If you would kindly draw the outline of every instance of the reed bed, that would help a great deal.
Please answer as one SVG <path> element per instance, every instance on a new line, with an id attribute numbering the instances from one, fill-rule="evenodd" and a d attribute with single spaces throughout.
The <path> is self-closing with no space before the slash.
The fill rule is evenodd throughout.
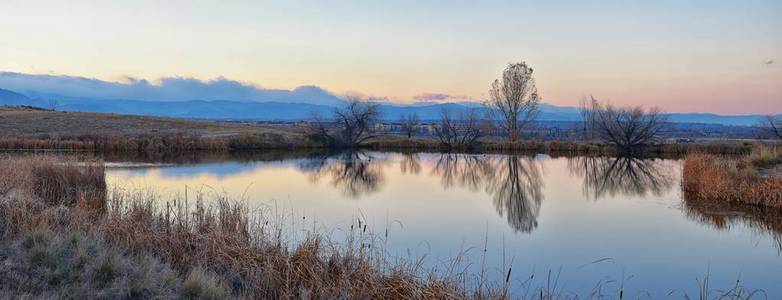
<path id="1" fill-rule="evenodd" d="M 727 204 L 732 203 L 740 203 L 759 206 L 782 208 L 782 179 L 776 166 L 782 161 L 782 149 L 764 146 L 758 146 L 750 154 L 739 157 L 728 157 L 697 153 L 687 155 L 683 167 L 683 189 L 688 198 Z"/>

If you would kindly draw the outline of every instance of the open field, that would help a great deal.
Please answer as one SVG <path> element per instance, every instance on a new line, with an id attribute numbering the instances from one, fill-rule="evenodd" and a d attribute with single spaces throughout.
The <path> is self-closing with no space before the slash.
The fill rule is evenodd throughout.
<path id="1" fill-rule="evenodd" d="M 245 124 L 210 121 L 202 121 L 168 118 L 92 113 L 62 112 L 39 109 L 12 107 L 0 107 L 0 150 L 69 150 L 138 153 L 179 153 L 195 151 L 216 151 L 323 148 L 327 146 L 310 138 L 304 128 L 292 125 Z M 456 149 L 446 147 L 433 137 L 421 136 L 410 138 L 396 134 L 384 134 L 368 141 L 363 147 L 378 150 L 421 151 L 456 151 L 489 152 L 527 151 L 569 154 L 613 154 L 614 148 L 610 145 L 598 142 L 525 140 L 512 144 L 496 137 L 482 138 L 472 148 Z M 700 143 L 667 143 L 651 145 L 642 150 L 644 154 L 657 155 L 680 155 L 692 152 L 726 154 L 748 154 L 755 143 L 750 141 L 728 140 L 718 140 Z"/>
<path id="2" fill-rule="evenodd" d="M 11 107 L 0 107 L 0 135 L 4 137 L 63 138 L 76 138 L 86 136 L 104 136 L 143 137 L 153 135 L 165 136 L 186 135 L 192 135 L 205 137 L 235 135 L 263 131 L 274 131 L 270 128 L 254 127 L 229 124 L 219 124 L 212 122 L 206 122 L 167 118 L 96 113 L 67 112 Z"/>
<path id="3" fill-rule="evenodd" d="M 59 112 L 47 110 L 11 107 L 0 107 L 0 149 L 17 150 L 75 150 L 137 152 L 178 152 L 200 150 L 219 151 L 237 149 L 252 149 L 309 147 L 303 134 L 293 128 L 287 128 L 268 125 L 247 125 L 165 118 L 94 113 Z"/>

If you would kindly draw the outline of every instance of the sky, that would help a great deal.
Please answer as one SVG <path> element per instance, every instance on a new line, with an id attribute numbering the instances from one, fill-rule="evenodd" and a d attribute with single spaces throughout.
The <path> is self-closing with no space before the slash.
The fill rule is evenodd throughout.
<path id="1" fill-rule="evenodd" d="M 0 72 L 78 76 L 116 82 L 144 79 L 156 84 L 162 78 L 181 77 L 207 81 L 224 78 L 267 89 L 290 89 L 311 84 L 339 95 L 354 94 L 406 103 L 429 100 L 444 101 L 478 100 L 487 98 L 489 86 L 508 63 L 524 61 L 534 68 L 537 85 L 546 103 L 576 106 L 580 98 L 589 95 L 620 105 L 658 106 L 670 112 L 781 113 L 782 105 L 782 1 L 533 1 L 86 1 L 30 1 L 0 0 Z"/>

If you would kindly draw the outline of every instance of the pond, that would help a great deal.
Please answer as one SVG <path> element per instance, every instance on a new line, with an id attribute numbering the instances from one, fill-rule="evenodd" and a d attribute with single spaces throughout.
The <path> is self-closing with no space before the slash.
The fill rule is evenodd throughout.
<path id="1" fill-rule="evenodd" d="M 511 285 L 515 296 L 522 296 L 529 287 L 547 287 L 565 294 L 587 295 L 597 288 L 611 295 L 624 286 L 625 296 L 647 298 L 680 297 L 685 293 L 697 297 L 698 284 L 708 275 L 710 288 L 731 289 L 738 281 L 751 289 L 763 289 L 770 299 L 782 298 L 780 216 L 758 216 L 750 210 L 714 210 L 690 205 L 683 199 L 680 187 L 681 165 L 680 160 L 603 157 L 552 157 L 544 154 L 526 155 L 355 152 L 331 154 L 311 153 L 273 153 L 269 154 L 207 157 L 194 156 L 152 164 L 114 158 L 107 171 L 108 184 L 113 188 L 151 190 L 163 199 L 181 197 L 186 192 L 216 193 L 245 201 L 251 206 L 266 207 L 285 214 L 293 227 L 293 236 L 315 229 L 339 238 L 361 221 L 370 231 L 384 235 L 386 250 L 391 256 L 408 260 L 423 258 L 426 267 L 444 271 L 457 256 L 467 258 L 456 270 L 479 274 L 484 270 L 488 278 L 501 282 L 512 266 Z"/>

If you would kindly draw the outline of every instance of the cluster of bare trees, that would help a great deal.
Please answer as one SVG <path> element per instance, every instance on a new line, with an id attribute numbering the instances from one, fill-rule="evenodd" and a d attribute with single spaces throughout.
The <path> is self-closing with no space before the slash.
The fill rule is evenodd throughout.
<path id="1" fill-rule="evenodd" d="M 447 148 L 470 148 L 496 124 L 506 133 L 510 142 L 515 143 L 520 139 L 522 131 L 536 118 L 540 99 L 533 76 L 533 70 L 525 62 L 508 64 L 501 77 L 493 82 L 490 89 L 490 99 L 484 103 L 483 112 L 476 108 L 456 112 L 445 110 L 441 112 L 440 119 L 433 127 L 433 135 Z M 379 135 L 373 128 L 380 116 L 377 104 L 352 98 L 345 106 L 334 111 L 333 118 L 327 121 L 319 120 L 310 125 L 310 135 L 334 147 L 356 148 L 367 140 Z M 417 114 L 409 114 L 401 117 L 401 130 L 409 139 L 414 135 L 421 122 Z"/>
<path id="2" fill-rule="evenodd" d="M 606 143 L 613 145 L 622 152 L 633 152 L 659 138 L 659 134 L 665 128 L 667 121 L 666 115 L 656 108 L 645 109 L 639 106 L 635 107 L 615 107 L 610 104 L 603 104 L 593 98 L 589 100 L 582 100 L 581 111 L 585 139 L 590 140 L 596 138 Z"/>
<path id="3" fill-rule="evenodd" d="M 435 135 L 441 143 L 443 145 L 449 148 L 468 148 L 473 145 L 478 139 L 484 135 L 489 125 L 487 121 L 479 116 L 476 109 L 472 108 L 465 111 L 454 112 L 447 110 L 441 111 L 441 117 L 438 126 L 434 128 Z"/>
<path id="4" fill-rule="evenodd" d="M 446 148 L 469 148 L 475 145 L 478 139 L 486 135 L 495 124 L 505 132 L 510 143 L 516 143 L 521 137 L 522 132 L 536 118 L 541 98 L 536 88 L 533 73 L 533 69 L 524 62 L 509 64 L 503 72 L 502 77 L 493 82 L 489 92 L 490 98 L 484 104 L 487 113 L 482 116 L 477 109 L 473 108 L 457 113 L 446 111 L 441 112 L 441 117 L 439 123 L 435 129 L 435 135 Z"/>

